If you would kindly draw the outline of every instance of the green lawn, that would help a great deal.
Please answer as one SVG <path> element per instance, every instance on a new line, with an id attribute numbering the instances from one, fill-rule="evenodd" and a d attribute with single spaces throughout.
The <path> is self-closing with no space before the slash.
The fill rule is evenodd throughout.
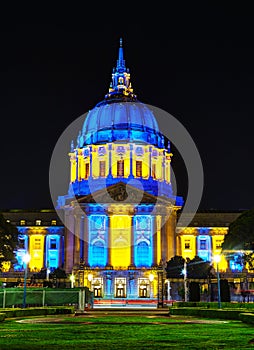
<path id="1" fill-rule="evenodd" d="M 229 321 L 203 320 L 210 323 L 191 324 L 197 319 L 190 317 L 184 317 L 180 316 L 168 317 L 131 316 L 107 316 L 81 317 L 66 316 L 61 316 L 35 317 L 26 318 L 25 320 L 39 320 L 45 322 L 35 323 L 16 322 L 21 320 L 13 319 L 0 323 L 0 350 L 25 349 L 67 349 L 71 350 L 76 349 L 121 349 L 125 350 L 134 349 L 162 349 L 166 348 L 181 349 L 254 349 L 251 339 L 254 343 L 254 328 L 250 326 L 237 321 Z M 55 320 L 56 323 L 47 322 Z"/>

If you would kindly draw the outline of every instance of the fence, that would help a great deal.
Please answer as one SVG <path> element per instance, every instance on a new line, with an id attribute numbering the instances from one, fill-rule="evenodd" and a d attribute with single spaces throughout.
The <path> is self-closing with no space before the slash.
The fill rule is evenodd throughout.
<path id="1" fill-rule="evenodd" d="M 77 309 L 84 310 L 87 304 L 93 305 L 93 296 L 87 287 L 80 289 L 66 289 L 62 290 L 58 289 L 50 289 L 46 288 L 40 289 L 27 289 L 26 294 L 26 306 L 55 306 L 70 305 L 74 305 Z M 18 289 L 10 288 L 4 288 L 1 290 L 0 288 L 0 308 L 19 307 L 23 305 L 24 290 L 19 288 Z"/>

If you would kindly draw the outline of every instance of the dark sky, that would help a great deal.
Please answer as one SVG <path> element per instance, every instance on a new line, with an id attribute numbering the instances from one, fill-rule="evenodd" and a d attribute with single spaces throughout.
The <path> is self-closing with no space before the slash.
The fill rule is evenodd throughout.
<path id="1" fill-rule="evenodd" d="M 219 209 L 224 210 L 249 208 L 253 207 L 253 128 L 254 86 L 254 12 L 247 8 L 206 7 L 198 12 L 194 8 L 173 10 L 164 16 L 149 14 L 133 19 L 131 15 L 114 20 L 106 18 L 104 22 L 94 19 L 89 22 L 86 15 L 83 22 L 72 17 L 67 20 L 40 21 L 35 19 L 21 23 L 9 20 L 1 26 L 0 87 L 1 138 L 0 143 L 2 154 L 0 208 L 52 208 L 48 184 L 48 174 L 51 155 L 57 140 L 66 127 L 79 116 L 95 106 L 107 92 L 117 54 L 119 38 L 123 37 L 126 63 L 130 70 L 134 90 L 141 101 L 163 109 L 175 116 L 187 129 L 198 147 L 204 167 L 205 187 L 200 209 Z M 186 173 L 177 152 L 173 159 L 176 174 L 179 178 L 178 193 L 186 194 Z"/>

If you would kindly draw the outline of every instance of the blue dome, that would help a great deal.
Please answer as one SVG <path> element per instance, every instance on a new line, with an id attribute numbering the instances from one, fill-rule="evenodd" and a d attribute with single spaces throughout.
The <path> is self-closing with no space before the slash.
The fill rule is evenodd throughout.
<path id="1" fill-rule="evenodd" d="M 116 141 L 126 141 L 130 142 L 135 141 L 147 143 L 163 148 L 164 146 L 164 136 L 159 132 L 158 124 L 151 110 L 144 104 L 138 101 L 128 102 L 121 100 L 117 102 L 104 100 L 104 101 L 96 105 L 88 114 L 83 125 L 80 141 L 80 145 L 83 146 L 91 144 L 97 144 Z"/>

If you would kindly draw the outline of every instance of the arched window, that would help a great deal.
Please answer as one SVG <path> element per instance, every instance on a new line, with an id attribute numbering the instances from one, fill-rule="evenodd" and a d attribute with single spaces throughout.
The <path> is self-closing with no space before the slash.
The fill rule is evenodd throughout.
<path id="1" fill-rule="evenodd" d="M 141 267 L 142 266 L 149 266 L 149 247 L 147 243 L 143 241 L 139 243 L 138 242 L 137 249 L 137 266 Z"/>
<path id="2" fill-rule="evenodd" d="M 92 266 L 104 266 L 105 264 L 104 258 L 105 250 L 103 242 L 99 241 L 96 241 L 92 246 Z"/>

